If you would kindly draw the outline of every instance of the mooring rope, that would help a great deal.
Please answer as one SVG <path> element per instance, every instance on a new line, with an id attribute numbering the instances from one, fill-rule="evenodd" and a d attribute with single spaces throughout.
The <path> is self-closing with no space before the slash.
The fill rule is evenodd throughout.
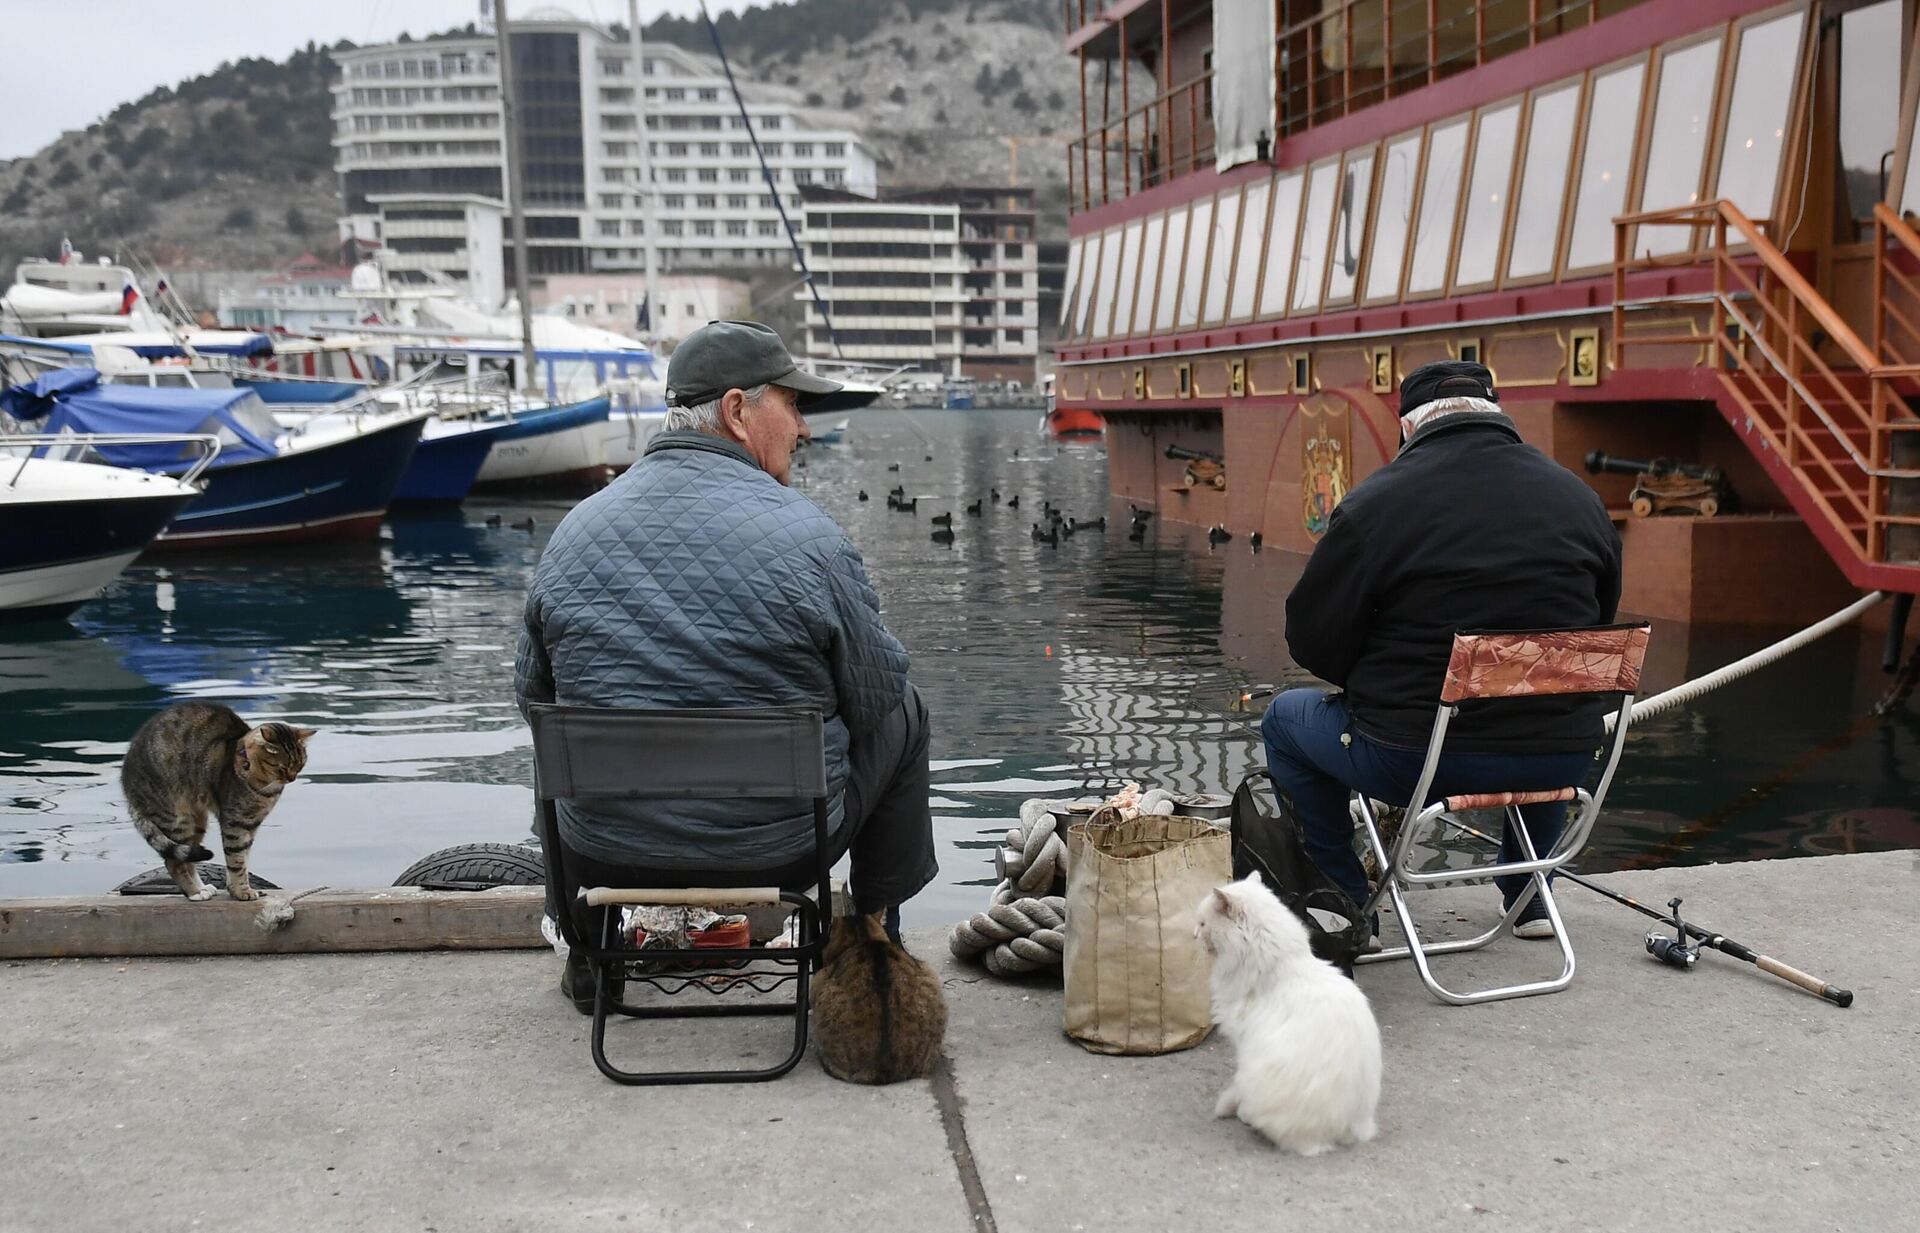
<path id="1" fill-rule="evenodd" d="M 1856 619 L 1886 598 L 1886 592 L 1875 591 L 1822 620 L 1778 642 L 1668 691 L 1637 701 L 1631 709 L 1629 719 L 1631 723 L 1674 709 L 1726 684 L 1749 675 Z M 1614 729 L 1614 715 L 1608 715 L 1606 726 L 1610 734 Z"/>
<path id="2" fill-rule="evenodd" d="M 1021 805 L 1019 825 L 1006 832 L 1006 846 L 996 856 L 1003 877 L 991 894 L 988 909 L 954 926 L 949 938 L 951 951 L 959 958 L 980 957 L 992 974 L 1009 977 L 1061 966 L 1064 952 L 1066 853 L 1058 812 L 1064 813 L 1066 802 L 1035 799 Z"/>

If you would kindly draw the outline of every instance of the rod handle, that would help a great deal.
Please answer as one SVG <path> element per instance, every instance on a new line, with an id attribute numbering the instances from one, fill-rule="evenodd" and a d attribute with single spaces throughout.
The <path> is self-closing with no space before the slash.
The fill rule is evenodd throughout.
<path id="1" fill-rule="evenodd" d="M 1755 962 L 1760 969 L 1796 985 L 1843 1008 L 1850 1006 L 1853 999 L 1853 992 L 1833 986 L 1829 983 L 1780 961 L 1764 955 L 1757 955 Z"/>

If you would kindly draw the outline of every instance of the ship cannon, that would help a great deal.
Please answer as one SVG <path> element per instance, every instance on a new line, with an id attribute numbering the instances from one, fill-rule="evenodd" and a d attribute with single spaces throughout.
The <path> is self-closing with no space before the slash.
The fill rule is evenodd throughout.
<path id="1" fill-rule="evenodd" d="M 1737 509 L 1737 498 L 1722 469 L 1712 465 L 1687 463 L 1664 457 L 1647 460 L 1614 456 L 1596 448 L 1585 456 L 1585 468 L 1591 474 L 1611 473 L 1635 476 L 1635 484 L 1629 496 L 1631 510 L 1636 517 L 1678 515 L 1710 517 Z"/>
<path id="2" fill-rule="evenodd" d="M 1166 449 L 1165 456 L 1171 460 L 1184 460 L 1188 463 L 1184 475 L 1184 482 L 1189 487 L 1208 486 L 1223 490 L 1226 486 L 1224 458 L 1218 454 L 1170 444 Z"/>

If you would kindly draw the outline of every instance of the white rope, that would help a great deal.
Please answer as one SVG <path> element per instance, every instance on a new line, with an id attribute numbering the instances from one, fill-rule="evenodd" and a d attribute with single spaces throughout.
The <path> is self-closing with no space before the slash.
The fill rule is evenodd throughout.
<path id="1" fill-rule="evenodd" d="M 991 894 L 988 909 L 954 926 L 949 939 L 951 952 L 963 959 L 979 956 L 989 971 L 998 976 L 1022 975 L 1048 968 L 1058 969 L 1063 963 L 1066 906 L 1064 894 L 1067 858 L 1058 811 L 1064 812 L 1064 802 L 1035 799 L 1022 803 L 1019 825 L 1006 832 L 1006 847 L 995 856 L 1003 877 Z"/>
<path id="2" fill-rule="evenodd" d="M 1673 689 L 1636 702 L 1630 710 L 1630 723 L 1677 708 L 1716 688 L 1749 675 L 1858 618 L 1886 598 L 1885 592 L 1875 591 L 1817 623 L 1782 640 Z M 1612 733 L 1614 726 L 1614 714 L 1607 717 L 1607 732 Z"/>

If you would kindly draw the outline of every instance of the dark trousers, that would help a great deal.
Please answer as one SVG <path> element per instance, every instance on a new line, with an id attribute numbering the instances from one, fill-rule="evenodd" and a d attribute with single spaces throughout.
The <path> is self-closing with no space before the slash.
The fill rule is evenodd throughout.
<path id="1" fill-rule="evenodd" d="M 1343 696 L 1311 688 L 1286 691 L 1274 699 L 1261 723 L 1269 771 L 1277 787 L 1291 796 L 1309 856 L 1361 906 L 1366 902 L 1369 884 L 1353 845 L 1354 824 L 1349 809 L 1349 795 L 1356 791 L 1394 805 L 1408 804 L 1425 761 L 1425 751 L 1376 743 L 1352 728 Z M 1594 764 L 1590 753 L 1511 754 L 1455 753 L 1442 755 L 1426 805 L 1452 794 L 1553 789 L 1582 784 Z M 1567 816 L 1565 802 L 1522 806 L 1522 817 L 1536 854 L 1544 855 L 1559 838 Z M 1523 875 L 1495 879 L 1509 907 L 1531 880 Z M 1499 859 L 1508 862 L 1525 859 L 1519 842 L 1509 826 L 1503 836 Z"/>
<path id="2" fill-rule="evenodd" d="M 850 891 L 858 913 L 888 912 L 889 924 L 897 929 L 897 907 L 931 882 L 938 872 L 929 803 L 928 714 L 918 691 L 910 683 L 902 701 L 877 729 L 852 739 L 842 825 L 829 839 L 828 866 L 851 853 Z M 817 867 L 811 856 L 774 868 L 729 868 L 693 872 L 599 862 L 568 847 L 561 855 L 571 880 L 578 886 L 747 886 L 812 887 Z M 558 916 L 554 880 L 548 878 L 548 914 Z M 546 868 L 555 868 L 555 853 L 545 852 Z"/>

